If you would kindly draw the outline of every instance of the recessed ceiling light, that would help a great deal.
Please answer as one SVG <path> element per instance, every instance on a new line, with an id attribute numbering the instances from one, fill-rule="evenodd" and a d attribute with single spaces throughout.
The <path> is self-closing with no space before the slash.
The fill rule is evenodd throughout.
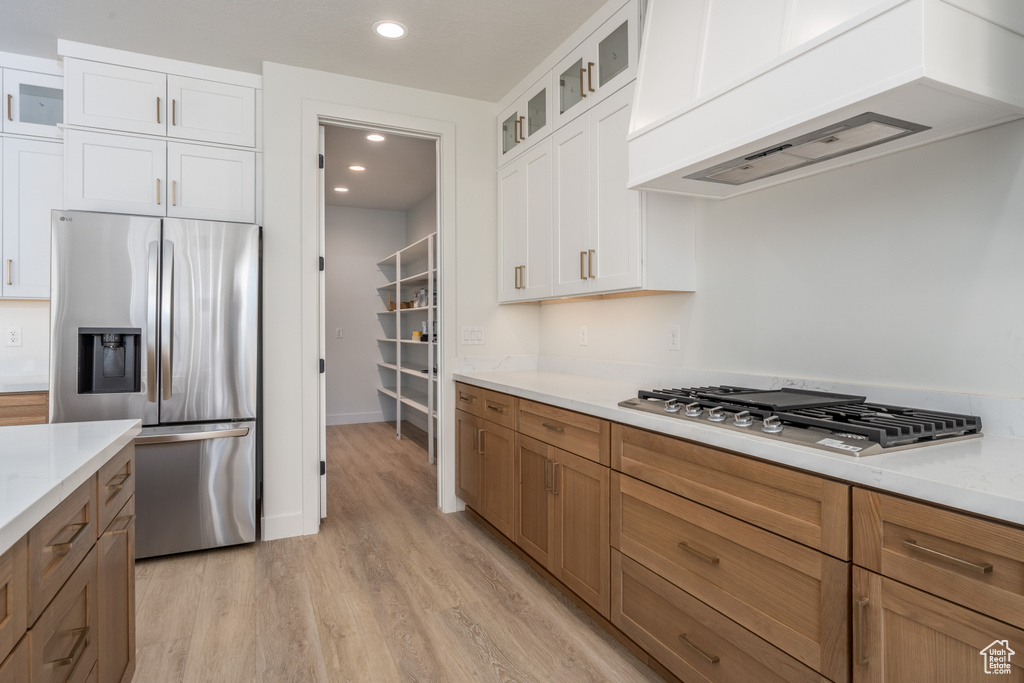
<path id="1" fill-rule="evenodd" d="M 379 36 L 390 39 L 399 39 L 405 37 L 409 30 L 402 24 L 394 21 L 386 20 L 384 21 L 379 21 L 373 24 L 373 29 Z"/>
<path id="2" fill-rule="evenodd" d="M 366 136 L 366 139 L 370 141 L 376 142 L 385 141 L 385 136 L 378 134 L 374 133 Z"/>
<path id="3" fill-rule="evenodd" d="M 353 171 L 364 171 L 366 170 L 364 166 L 358 165 L 350 165 L 348 168 Z"/>
<path id="4" fill-rule="evenodd" d="M 336 192 L 348 192 L 350 188 L 342 187 L 335 187 L 334 190 Z"/>

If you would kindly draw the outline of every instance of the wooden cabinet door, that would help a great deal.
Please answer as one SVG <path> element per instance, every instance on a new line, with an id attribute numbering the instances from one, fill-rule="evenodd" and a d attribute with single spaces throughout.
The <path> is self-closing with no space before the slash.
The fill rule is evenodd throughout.
<path id="1" fill-rule="evenodd" d="M 67 58 L 65 62 L 65 80 L 68 124 L 74 125 L 162 136 L 166 134 L 166 74 L 121 66 Z"/>
<path id="2" fill-rule="evenodd" d="M 43 612 L 28 633 L 31 683 L 78 683 L 87 679 L 97 660 L 97 552 L 94 546 Z"/>
<path id="3" fill-rule="evenodd" d="M 550 494 L 554 455 L 554 447 L 521 434 L 516 434 L 516 445 L 515 505 L 517 510 L 514 541 L 541 565 L 549 568 L 552 543 L 554 536 L 554 497 Z"/>
<path id="4" fill-rule="evenodd" d="M 479 451 L 479 437 L 480 433 L 478 428 L 479 418 L 457 409 L 456 414 L 456 493 L 469 507 L 479 510 L 482 472 L 482 457 Z"/>
<path id="5" fill-rule="evenodd" d="M 931 683 L 981 683 L 994 680 L 1024 682 L 1024 656 L 1024 631 L 861 568 L 854 566 L 852 599 L 853 619 L 853 683 L 901 683 L 907 681 L 927 681 Z M 1007 672 L 996 676 L 986 672 L 986 666 L 995 667 L 996 650 L 1007 647 L 1017 654 L 1009 656 Z M 994 661 L 989 663 L 986 649 Z"/>
<path id="6" fill-rule="evenodd" d="M 555 512 L 555 530 L 551 561 L 552 573 L 605 617 L 609 618 L 610 592 L 610 549 L 609 526 L 610 472 L 609 467 L 555 448 L 552 478 L 552 495 Z"/>
<path id="7" fill-rule="evenodd" d="M 30 679 L 29 651 L 28 640 L 24 638 L 8 659 L 0 664 L 0 683 L 24 683 Z"/>
<path id="8" fill-rule="evenodd" d="M 24 536 L 17 541 L 6 551 L 0 555 L 0 663 L 4 660 L 21 638 L 28 626 L 28 613 L 27 542 Z M 0 681 L 12 680 L 0 676 Z"/>
<path id="9" fill-rule="evenodd" d="M 515 445 L 515 434 L 512 430 L 486 420 L 481 420 L 479 442 L 483 458 L 480 507 L 478 512 L 497 529 L 508 538 L 514 537 L 515 512 L 514 499 Z"/>
<path id="10" fill-rule="evenodd" d="M 167 216 L 179 218 L 250 223 L 255 220 L 255 152 L 218 148 L 171 142 L 167 144 L 167 175 L 170 186 L 168 199 Z"/>
<path id="11" fill-rule="evenodd" d="M 583 294 L 590 291 L 588 241 L 590 214 L 590 153 L 591 149 L 589 119 L 585 117 L 580 117 L 559 129 L 552 136 L 553 214 L 553 268 L 552 295 L 559 296 Z"/>
<path id="12" fill-rule="evenodd" d="M 130 680 L 135 667 L 135 602 L 134 598 L 135 528 L 134 497 L 131 497 L 97 541 L 98 563 L 98 601 L 97 612 L 99 629 L 98 636 L 99 683 L 119 683 L 123 680 Z"/>
<path id="13" fill-rule="evenodd" d="M 620 90 L 592 108 L 589 114 L 591 149 L 590 164 L 590 212 L 588 250 L 588 265 L 591 282 L 591 293 L 633 289 L 643 285 L 640 250 L 641 232 L 640 192 L 627 189 L 628 167 L 626 138 L 629 131 L 630 115 L 634 86 L 630 85 Z"/>
<path id="14" fill-rule="evenodd" d="M 165 177 L 166 167 L 167 143 L 163 141 L 67 129 L 65 142 L 66 162 L 67 209 L 77 210 L 99 211 L 156 216 L 165 216 L 168 202 L 168 184 Z"/>
<path id="15" fill-rule="evenodd" d="M 29 298 L 48 298 L 50 285 L 50 254 L 51 210 L 64 207 L 64 151 L 62 143 L 14 138 L 6 138 L 2 151 L 3 161 L 2 241 L 3 277 L 0 292 L 4 297 Z"/>
<path id="16" fill-rule="evenodd" d="M 2 126 L 3 132 L 45 137 L 58 138 L 62 135 L 57 125 L 63 123 L 63 77 L 55 75 L 3 69 L 3 101 L 4 113 Z"/>
<path id="17" fill-rule="evenodd" d="M 523 160 L 521 159 L 498 169 L 499 238 L 500 249 L 498 257 L 498 302 L 516 301 L 522 298 L 521 267 L 525 263 L 526 227 L 526 199 L 525 170 Z"/>
<path id="18" fill-rule="evenodd" d="M 255 92 L 253 88 L 174 75 L 167 75 L 167 96 L 170 101 L 170 112 L 167 137 L 251 147 L 255 145 Z"/>

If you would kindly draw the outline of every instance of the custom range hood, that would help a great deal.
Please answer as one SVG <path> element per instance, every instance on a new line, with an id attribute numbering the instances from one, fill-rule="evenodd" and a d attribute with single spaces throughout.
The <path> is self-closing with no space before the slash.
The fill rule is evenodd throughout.
<path id="1" fill-rule="evenodd" d="M 649 0 L 629 137 L 629 187 L 719 198 L 739 195 L 875 157 L 1024 117 L 1024 1 L 944 0 Z"/>

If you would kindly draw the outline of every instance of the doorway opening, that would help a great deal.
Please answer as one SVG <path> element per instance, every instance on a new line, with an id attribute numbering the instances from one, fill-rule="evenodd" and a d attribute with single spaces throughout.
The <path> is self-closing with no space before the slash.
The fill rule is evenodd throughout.
<path id="1" fill-rule="evenodd" d="M 438 333 L 441 326 L 440 286 L 438 138 L 363 124 L 322 122 L 319 142 L 324 165 L 320 173 L 320 231 L 325 268 L 320 282 L 321 358 L 325 359 L 321 390 L 325 432 L 330 426 L 377 422 L 392 424 L 396 438 L 413 440 L 421 446 L 428 461 L 435 464 L 438 441 L 440 347 Z M 321 517 L 326 515 L 326 476 L 321 477 Z M 326 454 L 326 434 L 321 434 L 321 460 Z"/>

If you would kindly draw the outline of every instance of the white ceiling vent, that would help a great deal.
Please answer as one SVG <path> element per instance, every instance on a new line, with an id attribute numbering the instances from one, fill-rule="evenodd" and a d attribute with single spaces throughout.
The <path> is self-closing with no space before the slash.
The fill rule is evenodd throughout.
<path id="1" fill-rule="evenodd" d="M 742 157 L 729 160 L 685 177 L 689 179 L 739 185 L 804 167 L 875 146 L 929 129 L 928 127 L 869 112 L 846 120 Z"/>

